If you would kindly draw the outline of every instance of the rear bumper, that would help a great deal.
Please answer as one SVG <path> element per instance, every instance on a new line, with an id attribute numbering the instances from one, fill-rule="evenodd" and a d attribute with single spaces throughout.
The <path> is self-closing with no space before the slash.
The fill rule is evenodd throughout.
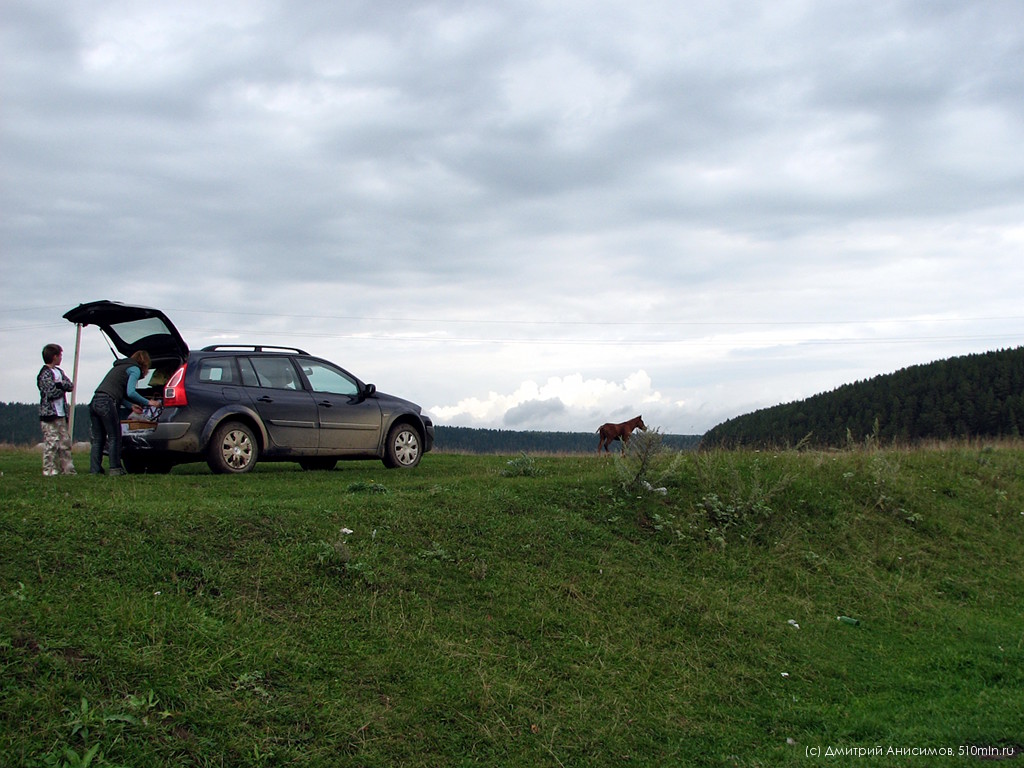
<path id="1" fill-rule="evenodd" d="M 177 454 L 198 454 L 202 451 L 198 437 L 194 434 L 190 434 L 190 430 L 193 425 L 187 422 L 159 422 L 152 431 L 145 433 L 124 435 L 122 439 L 123 450 L 129 452 L 135 451 L 144 452 L 165 452 Z"/>

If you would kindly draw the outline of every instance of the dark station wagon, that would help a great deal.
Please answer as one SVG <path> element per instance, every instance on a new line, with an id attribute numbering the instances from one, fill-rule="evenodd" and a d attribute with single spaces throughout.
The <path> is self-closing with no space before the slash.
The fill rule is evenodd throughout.
<path id="1" fill-rule="evenodd" d="M 151 371 L 137 388 L 146 397 L 163 400 L 162 408 L 141 415 L 128 413 L 122 422 L 122 461 L 129 472 L 168 472 L 174 465 L 205 460 L 215 473 L 244 473 L 252 470 L 258 461 L 294 461 L 307 470 L 334 468 L 338 460 L 376 458 L 390 468 L 414 468 L 435 441 L 433 423 L 417 404 L 380 392 L 336 365 L 295 348 L 260 345 L 214 345 L 191 351 L 168 318 L 157 309 L 106 301 L 78 305 L 63 316 L 72 323 L 98 326 L 121 355 L 127 356 L 143 349 L 152 357 Z"/>

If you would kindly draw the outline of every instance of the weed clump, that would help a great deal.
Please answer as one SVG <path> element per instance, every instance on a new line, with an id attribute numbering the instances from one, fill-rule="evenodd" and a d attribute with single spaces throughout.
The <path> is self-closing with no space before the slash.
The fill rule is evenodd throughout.
<path id="1" fill-rule="evenodd" d="M 341 574 L 359 579 L 368 586 L 375 586 L 378 580 L 374 568 L 367 559 L 373 552 L 366 553 L 361 557 L 356 556 L 349 542 L 349 538 L 354 532 L 347 528 L 342 528 L 332 541 L 320 540 L 313 547 L 313 555 L 317 566 L 327 571 Z M 371 541 L 376 540 L 376 529 L 371 535 Z"/>
<path id="2" fill-rule="evenodd" d="M 633 436 L 628 445 L 622 452 L 613 458 L 621 490 L 628 496 L 641 496 L 647 493 L 667 494 L 667 489 L 664 485 L 665 480 L 674 473 L 681 458 L 681 454 L 668 451 L 663 444 L 664 436 L 659 428 L 651 428 Z M 673 459 L 666 465 L 665 459 L 671 455 Z"/>
<path id="3" fill-rule="evenodd" d="M 390 492 L 387 487 L 374 481 L 356 481 L 348 485 L 347 489 L 348 493 L 355 494 L 359 493 L 368 494 L 387 494 Z"/>
<path id="4" fill-rule="evenodd" d="M 773 518 L 775 502 L 792 483 L 792 478 L 785 474 L 773 478 L 758 459 L 738 465 L 732 453 L 712 452 L 699 457 L 696 464 L 698 484 L 702 491 L 700 501 L 695 508 L 699 526 L 706 540 L 724 548 L 728 540 L 735 538 L 748 539 L 757 537 Z"/>
<path id="5" fill-rule="evenodd" d="M 537 466 L 535 460 L 524 452 L 520 456 L 509 460 L 506 465 L 506 468 L 501 471 L 502 477 L 536 477 L 544 474 L 543 470 Z"/>
<path id="6" fill-rule="evenodd" d="M 670 533 L 678 541 L 705 541 L 723 549 L 729 541 L 755 539 L 763 535 L 775 515 L 775 506 L 792 482 L 790 477 L 762 464 L 760 460 L 737 462 L 734 453 L 716 451 L 699 454 L 668 451 L 662 444 L 662 435 L 657 428 L 633 436 L 625 452 L 615 458 L 620 503 L 628 499 L 643 501 L 638 517 L 643 526 L 656 531 Z"/>

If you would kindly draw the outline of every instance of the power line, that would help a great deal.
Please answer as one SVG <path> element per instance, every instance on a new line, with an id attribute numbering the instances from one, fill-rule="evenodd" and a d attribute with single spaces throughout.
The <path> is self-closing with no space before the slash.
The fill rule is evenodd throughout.
<path id="1" fill-rule="evenodd" d="M 497 344 L 613 346 L 720 346 L 733 348 L 773 346 L 787 346 L 842 344 L 903 344 L 951 341 L 981 341 L 1024 340 L 1024 333 L 994 335 L 990 334 L 884 337 L 871 337 L 764 339 L 618 339 L 572 338 L 565 339 L 472 337 L 347 333 L 325 333 L 261 330 L 260 334 L 289 337 L 344 339 L 351 341 L 479 344 Z M 193 328 L 194 331 L 212 335 L 242 336 L 237 330 L 206 328 Z"/>
<path id="2" fill-rule="evenodd" d="M 618 326 L 657 326 L 680 327 L 736 326 L 741 327 L 837 325 L 869 325 L 891 323 L 931 323 L 1024 321 L 1024 316 L 941 317 L 937 318 L 903 317 L 854 320 L 760 320 L 746 321 L 724 320 L 656 320 L 646 321 L 612 320 L 589 321 L 575 320 L 527 320 L 474 318 L 402 317 L 343 315 L 294 314 L 273 312 L 245 312 L 209 310 L 170 309 L 169 313 L 190 313 L 287 319 L 375 322 L 529 326 L 535 325 L 613 327 Z"/>
<path id="3" fill-rule="evenodd" d="M 192 314 L 289 319 L 361 322 L 427 323 L 464 325 L 557 326 L 629 327 L 640 326 L 693 327 L 747 327 L 841 325 L 870 325 L 890 323 L 910 323 L 919 324 L 1024 321 L 1024 315 L 955 317 L 899 317 L 852 319 L 770 320 L 600 320 L 518 319 L 459 318 L 426 316 L 410 317 L 401 316 L 397 317 L 366 315 L 339 315 L 174 308 L 169 308 L 164 314 Z M 49 311 L 67 311 L 67 305 L 47 305 L 32 307 L 0 307 L 0 314 L 12 314 Z M 62 324 L 55 322 L 19 327 L 34 328 Z M 12 329 L 0 327 L 0 331 Z"/>
<path id="4" fill-rule="evenodd" d="M 821 338 L 815 337 L 781 339 L 635 338 L 565 338 L 559 339 L 475 336 L 426 335 L 402 333 L 328 333 L 308 331 L 281 331 L 261 328 L 258 334 L 295 337 L 345 339 L 351 341 L 475 344 L 541 344 L 563 346 L 686 346 L 748 348 L 775 346 L 933 343 L 960 341 L 1019 341 L 1024 338 L 1024 333 L 982 334 Z M 618 327 L 719 328 L 750 328 L 836 326 L 873 326 L 891 324 L 909 324 L 922 325 L 958 323 L 1024 321 L 1024 316 L 986 316 L 959 318 L 893 318 L 866 320 L 805 320 L 737 321 L 702 320 L 698 321 L 593 321 L 474 319 L 419 317 L 390 317 L 347 315 L 324 315 L 264 312 L 239 312 L 216 310 L 192 310 L 179 308 L 166 310 L 168 314 L 195 314 L 301 320 L 418 324 L 528 327 L 532 326 L 612 328 Z M 62 319 L 51 322 L 36 323 L 0 328 L 2 333 L 65 327 L 67 322 Z M 237 329 L 190 327 L 190 333 L 241 335 L 247 331 Z M 21 308 L 21 313 L 62 308 L 52 307 Z"/>

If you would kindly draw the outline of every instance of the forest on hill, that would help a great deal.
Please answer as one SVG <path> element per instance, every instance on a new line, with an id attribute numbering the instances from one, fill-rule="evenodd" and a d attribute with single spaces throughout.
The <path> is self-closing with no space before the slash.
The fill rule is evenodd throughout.
<path id="1" fill-rule="evenodd" d="M 785 447 L 789 446 L 840 447 L 869 439 L 884 443 L 907 444 L 929 439 L 1018 437 L 1024 427 L 1024 346 L 1011 349 L 961 356 L 915 366 L 848 385 L 799 401 L 767 408 L 725 421 L 706 433 L 701 444 L 705 447 Z"/>
<path id="2" fill-rule="evenodd" d="M 596 452 L 598 441 L 596 433 L 521 431 L 439 426 L 435 428 L 435 450 L 459 453 L 482 453 L 517 454 L 522 452 L 539 453 L 583 453 Z M 0 403 L 0 444 L 17 445 L 36 445 L 41 439 L 37 406 L 33 404 Z M 75 442 L 88 442 L 90 423 L 87 405 L 77 405 L 75 413 Z M 666 446 L 682 450 L 696 448 L 701 439 L 701 435 L 665 435 L 662 442 Z"/>

